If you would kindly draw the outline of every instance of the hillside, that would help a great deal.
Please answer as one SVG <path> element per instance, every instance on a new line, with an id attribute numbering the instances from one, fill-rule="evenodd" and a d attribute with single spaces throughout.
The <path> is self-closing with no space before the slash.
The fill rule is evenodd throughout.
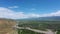
<path id="1" fill-rule="evenodd" d="M 14 26 L 16 23 L 16 21 L 11 19 L 2 19 L 1 17 L 0 22 L 0 34 L 7 34 L 7 33 L 12 31 L 15 30 L 11 27 Z"/>

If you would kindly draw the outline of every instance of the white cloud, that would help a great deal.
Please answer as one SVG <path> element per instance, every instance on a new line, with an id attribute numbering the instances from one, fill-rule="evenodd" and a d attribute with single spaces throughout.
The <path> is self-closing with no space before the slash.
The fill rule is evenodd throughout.
<path id="1" fill-rule="evenodd" d="M 20 8 L 17 6 L 10 6 L 12 7 L 7 7 L 10 8 Z"/>
<path id="2" fill-rule="evenodd" d="M 29 18 L 33 18 L 31 17 L 35 18 L 39 17 L 43 17 L 56 16 L 60 16 L 60 11 L 55 12 L 47 14 L 37 14 L 31 13 L 33 14 L 29 13 L 25 14 L 26 13 L 19 11 L 21 12 L 18 12 L 11 10 L 7 8 L 0 7 L 0 18 L 5 18 L 18 19 Z"/>
<path id="3" fill-rule="evenodd" d="M 32 13 L 31 15 L 31 13 L 27 15 L 29 16 L 27 17 L 34 17 L 32 18 L 37 17 L 41 17 L 39 16 L 41 15 Z"/>
<path id="4" fill-rule="evenodd" d="M 21 18 L 19 19 L 24 18 L 28 18 L 35 17 L 39 17 L 39 15 L 37 14 L 28 14 L 30 13 L 24 14 L 24 12 L 18 12 L 11 10 L 7 8 L 0 7 L 0 18 L 9 18 L 13 19 L 17 19 Z"/>
<path id="5" fill-rule="evenodd" d="M 55 11 L 57 12 L 53 12 L 48 14 L 43 14 L 42 17 L 46 17 L 55 16 L 60 16 L 60 11 Z"/>
<path id="6" fill-rule="evenodd" d="M 14 19 L 23 18 L 27 18 L 23 16 L 25 16 L 23 12 L 16 12 L 9 9 L 0 7 L 0 18 L 10 18 Z"/>

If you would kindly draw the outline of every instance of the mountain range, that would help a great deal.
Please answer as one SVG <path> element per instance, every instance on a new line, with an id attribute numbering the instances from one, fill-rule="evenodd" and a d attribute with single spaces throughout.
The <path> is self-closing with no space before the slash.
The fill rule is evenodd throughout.
<path id="1" fill-rule="evenodd" d="M 60 21 L 60 16 L 52 16 L 50 17 L 43 17 L 33 18 L 21 19 L 18 20 L 48 20 L 53 21 L 51 20 L 55 21 L 54 20 Z"/>

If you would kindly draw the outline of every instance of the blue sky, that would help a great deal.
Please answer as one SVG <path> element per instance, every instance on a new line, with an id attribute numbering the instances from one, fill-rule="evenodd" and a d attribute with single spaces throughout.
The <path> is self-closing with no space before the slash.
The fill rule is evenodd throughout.
<path id="1" fill-rule="evenodd" d="M 30 14 L 34 14 L 34 15 L 40 15 L 41 13 L 42 15 L 44 14 L 44 16 L 47 16 L 47 14 L 50 15 L 51 13 L 56 13 L 60 11 L 60 0 L 0 0 L 0 7 L 3 7 L 4 9 L 6 8 L 6 9 L 11 10 L 18 13 L 18 12 L 21 12 L 24 13 L 24 16 L 25 14 L 29 14 L 30 15 Z M 1 8 L 0 8 L 1 9 Z M 1 11 L 1 10 L 0 11 Z M 35 17 L 35 16 L 34 16 Z"/>
<path id="2" fill-rule="evenodd" d="M 2 4 L 0 6 L 3 7 L 4 7 L 17 6 L 18 6 L 20 7 L 15 10 L 18 11 L 16 10 L 20 11 L 27 12 L 31 12 L 35 13 L 33 12 L 38 13 L 49 13 L 53 11 L 60 10 L 60 0 L 0 0 L 0 4 Z M 34 9 L 36 10 L 31 10 Z"/>

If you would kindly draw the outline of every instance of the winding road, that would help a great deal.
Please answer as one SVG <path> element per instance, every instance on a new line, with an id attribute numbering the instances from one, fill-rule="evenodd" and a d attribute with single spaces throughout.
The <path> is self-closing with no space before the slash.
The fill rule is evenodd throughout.
<path id="1" fill-rule="evenodd" d="M 51 30 L 47 29 L 47 31 L 37 30 L 38 29 L 33 29 L 29 27 L 21 27 L 15 26 L 15 28 L 20 29 L 25 29 L 33 31 L 39 33 L 50 34 L 56 34 L 58 32 L 52 32 Z"/>

